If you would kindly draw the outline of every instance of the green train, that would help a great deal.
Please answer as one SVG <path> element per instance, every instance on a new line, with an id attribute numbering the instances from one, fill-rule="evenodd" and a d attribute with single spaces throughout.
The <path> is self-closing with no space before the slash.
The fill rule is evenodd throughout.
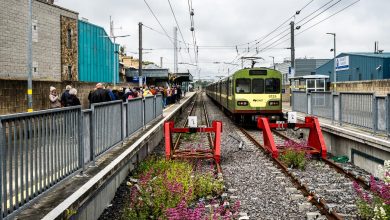
<path id="1" fill-rule="evenodd" d="M 208 85 L 206 88 L 207 95 L 217 103 L 228 113 L 233 117 L 236 122 L 251 122 L 256 121 L 257 117 L 262 116 L 266 116 L 272 121 L 281 120 L 283 119 L 282 106 L 282 96 L 281 92 L 282 74 L 277 70 L 265 68 L 248 68 L 242 69 L 230 76 Z"/>

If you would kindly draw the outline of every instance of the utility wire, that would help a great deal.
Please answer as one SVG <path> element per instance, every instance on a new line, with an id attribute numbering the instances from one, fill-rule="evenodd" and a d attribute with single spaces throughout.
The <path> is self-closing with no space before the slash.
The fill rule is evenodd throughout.
<path id="1" fill-rule="evenodd" d="M 165 34 L 172 43 L 173 43 L 172 39 L 170 38 L 167 32 L 160 22 L 159 20 L 149 5 L 146 0 L 144 0 L 144 1 L 147 6 L 149 10 L 152 14 L 160 26 L 164 32 Z"/>
<path id="2" fill-rule="evenodd" d="M 180 26 L 178 22 L 174 11 L 171 3 L 170 0 L 168 0 L 169 5 L 175 21 L 178 28 L 180 34 L 185 46 L 187 46 L 188 51 L 187 51 L 189 55 L 190 61 L 192 64 L 192 58 L 189 52 L 189 47 L 186 42 L 182 33 Z"/>
<path id="3" fill-rule="evenodd" d="M 350 4 L 338 11 L 323 19 L 314 24 L 298 33 L 294 36 L 302 35 L 301 34 L 313 28 L 323 22 L 329 19 L 345 10 L 359 2 L 361 0 L 358 0 Z M 265 51 L 269 49 L 272 49 L 289 40 L 291 39 L 289 38 L 280 42 L 272 47 L 270 47 L 271 45 L 267 46 L 269 47 L 263 49 L 262 51 Z"/>
<path id="4" fill-rule="evenodd" d="M 314 27 L 325 21 L 334 16 L 338 14 L 352 6 L 359 2 L 361 0 L 358 0 L 348 5 L 340 10 L 325 18 L 316 23 L 309 27 L 296 34 L 296 36 L 301 34 Z"/>

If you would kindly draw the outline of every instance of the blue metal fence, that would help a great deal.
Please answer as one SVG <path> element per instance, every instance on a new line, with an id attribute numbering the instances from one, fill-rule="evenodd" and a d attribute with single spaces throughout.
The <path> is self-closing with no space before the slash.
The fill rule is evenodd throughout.
<path id="1" fill-rule="evenodd" d="M 91 162 L 95 162 L 96 158 L 118 144 L 148 123 L 162 114 L 162 96 L 151 97 L 143 99 L 139 98 L 122 103 L 122 101 L 115 101 L 103 103 L 92 104 L 90 109 L 81 111 L 81 107 L 72 107 L 0 116 L 0 219 L 13 217 L 19 209 L 39 196 L 50 188 L 66 178 L 84 169 L 85 165 Z"/>

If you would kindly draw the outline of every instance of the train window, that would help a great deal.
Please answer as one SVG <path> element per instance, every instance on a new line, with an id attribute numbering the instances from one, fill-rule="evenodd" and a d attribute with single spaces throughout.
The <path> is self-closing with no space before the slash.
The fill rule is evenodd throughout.
<path id="1" fill-rule="evenodd" d="M 265 93 L 280 93 L 280 79 L 274 78 L 268 78 L 270 79 L 265 79 Z"/>
<path id="2" fill-rule="evenodd" d="M 253 79 L 252 82 L 252 93 L 261 94 L 259 93 L 264 93 L 264 79 Z"/>
<path id="3" fill-rule="evenodd" d="M 252 80 L 243 78 L 241 79 L 236 79 L 236 93 L 250 93 L 251 91 L 251 81 Z"/>

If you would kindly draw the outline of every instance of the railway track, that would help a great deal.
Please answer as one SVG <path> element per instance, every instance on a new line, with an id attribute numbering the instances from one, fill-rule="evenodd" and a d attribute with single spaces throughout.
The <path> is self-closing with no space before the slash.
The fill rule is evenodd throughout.
<path id="1" fill-rule="evenodd" d="M 197 133 L 184 134 L 180 133 L 175 135 L 174 150 L 187 151 L 192 155 L 187 157 L 193 158 L 200 157 L 205 153 L 199 153 L 198 155 L 194 155 L 193 149 L 206 152 L 213 148 L 213 135 L 210 133 L 197 132 Z M 197 93 L 195 99 L 190 108 L 190 110 L 181 124 L 181 127 L 188 127 L 188 116 L 196 116 L 198 120 L 197 119 L 197 123 L 198 127 L 210 127 L 211 125 L 207 113 L 202 95 L 202 93 Z M 214 162 L 211 158 L 207 160 L 196 160 L 197 165 L 196 168 L 201 169 L 208 169 L 213 166 L 218 174 L 222 172 L 221 168 L 219 164 Z"/>
<path id="2" fill-rule="evenodd" d="M 357 168 L 350 165 L 339 165 L 327 159 L 315 160 L 310 160 L 305 170 L 291 169 L 287 167 L 278 159 L 272 158 L 274 163 L 294 182 L 297 187 L 304 195 L 314 205 L 329 219 L 357 219 L 357 208 L 355 204 L 357 196 L 353 186 L 353 181 L 357 182 L 363 187 L 367 189 L 369 188 L 367 177 L 367 173 Z M 240 131 L 258 147 L 267 152 L 266 148 L 261 143 L 263 142 L 261 130 L 251 130 L 240 128 Z M 276 143 L 276 145 L 282 145 L 287 140 L 292 140 L 296 141 L 295 137 L 290 137 L 277 131 L 273 131 L 273 135 Z"/>

